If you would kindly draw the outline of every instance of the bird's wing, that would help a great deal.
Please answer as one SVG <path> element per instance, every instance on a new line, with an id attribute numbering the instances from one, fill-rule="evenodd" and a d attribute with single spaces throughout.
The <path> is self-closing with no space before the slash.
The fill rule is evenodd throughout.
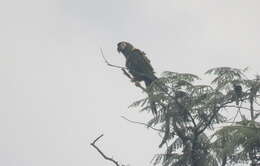
<path id="1" fill-rule="evenodd" d="M 143 52 L 137 49 L 134 49 L 132 52 L 131 60 L 130 60 L 133 66 L 137 70 L 141 72 L 143 72 L 147 74 L 150 73 L 148 74 L 153 74 L 154 72 L 154 70 L 150 63 L 150 61 L 145 55 Z"/>

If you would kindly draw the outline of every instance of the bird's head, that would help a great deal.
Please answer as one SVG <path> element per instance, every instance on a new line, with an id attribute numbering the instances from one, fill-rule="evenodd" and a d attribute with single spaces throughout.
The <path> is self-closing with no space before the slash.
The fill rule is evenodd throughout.
<path id="1" fill-rule="evenodd" d="M 120 41 L 117 45 L 117 50 L 120 54 L 122 52 L 124 54 L 128 52 L 126 51 L 130 51 L 134 48 L 130 43 L 123 41 L 121 43 Z"/>

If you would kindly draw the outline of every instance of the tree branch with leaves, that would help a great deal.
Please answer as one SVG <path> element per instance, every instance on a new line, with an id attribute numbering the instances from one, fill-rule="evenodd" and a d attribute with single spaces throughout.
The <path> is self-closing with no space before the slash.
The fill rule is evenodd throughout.
<path id="1" fill-rule="evenodd" d="M 223 166 L 230 163 L 234 163 L 250 161 L 252 166 L 257 166 L 260 162 L 260 123 L 255 121 L 260 116 L 257 99 L 259 101 L 260 85 L 259 77 L 248 79 L 245 73 L 248 69 L 240 69 L 228 67 L 219 67 L 208 70 L 205 74 L 215 76 L 210 84 L 199 84 L 201 80 L 198 76 L 188 73 L 180 73 L 167 71 L 163 73 L 161 77 L 153 81 L 149 87 L 144 88 L 137 81 L 135 85 L 148 94 L 146 98 L 140 100 L 133 103 L 130 107 L 135 107 L 153 114 L 152 119 L 145 124 L 141 124 L 151 128 L 156 131 L 164 134 L 158 148 L 166 146 L 166 150 L 164 154 L 157 154 L 153 159 L 154 164 L 161 164 L 164 166 L 185 166 L 189 165 L 194 166 Z M 107 66 L 119 68 L 131 81 L 135 80 L 128 71 L 127 68 L 110 64 L 101 52 Z M 231 122 L 228 117 L 223 114 L 228 111 L 235 111 L 234 115 Z M 156 107 L 156 115 L 154 112 L 151 103 L 154 103 Z M 215 131 L 211 136 L 208 131 Z M 249 112 L 250 118 L 244 116 Z M 215 126 L 223 126 L 218 130 Z"/>

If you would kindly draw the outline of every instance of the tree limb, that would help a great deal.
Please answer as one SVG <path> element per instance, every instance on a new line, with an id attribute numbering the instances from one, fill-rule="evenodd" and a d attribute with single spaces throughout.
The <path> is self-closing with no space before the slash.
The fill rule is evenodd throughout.
<path id="1" fill-rule="evenodd" d="M 99 148 L 99 146 L 98 148 L 95 144 L 100 138 L 104 136 L 102 133 L 101 135 L 94 140 L 90 145 L 95 148 L 104 159 L 112 162 L 117 166 L 120 166 L 118 162 L 113 159 L 114 158 L 109 157 L 102 152 Z"/>

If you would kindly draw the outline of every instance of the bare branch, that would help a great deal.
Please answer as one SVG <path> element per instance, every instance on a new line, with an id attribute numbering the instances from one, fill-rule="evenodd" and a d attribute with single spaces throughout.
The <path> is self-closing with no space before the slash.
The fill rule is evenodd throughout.
<path id="1" fill-rule="evenodd" d="M 104 136 L 102 133 L 101 135 L 94 140 L 92 144 L 95 144 L 100 138 Z"/>
<path id="2" fill-rule="evenodd" d="M 241 115 L 240 109 L 239 111 L 238 109 L 234 117 L 233 118 L 232 124 L 233 123 L 237 123 L 235 122 L 238 115 L 239 113 Z M 230 121 L 232 119 L 231 117 Z"/>
<path id="3" fill-rule="evenodd" d="M 120 166 L 119 163 L 112 158 L 110 157 L 106 157 L 108 156 L 104 154 L 99 148 L 99 146 L 98 148 L 95 144 L 100 138 L 104 136 L 102 133 L 101 135 L 94 140 L 90 145 L 94 147 L 100 154 L 104 159 L 112 162 L 117 166 Z"/>
<path id="4" fill-rule="evenodd" d="M 122 69 L 127 69 L 127 68 L 120 66 L 114 65 L 110 63 L 109 62 L 105 57 L 103 51 L 101 47 L 100 49 L 101 55 L 103 58 L 106 64 L 109 66 Z"/>
<path id="5" fill-rule="evenodd" d="M 229 107 L 232 108 L 236 108 L 240 109 L 240 108 L 245 110 L 249 110 L 250 112 L 250 108 L 240 106 L 232 105 L 228 105 L 224 106 L 225 108 Z M 260 110 L 254 110 L 256 111 L 260 111 Z"/>
<path id="6" fill-rule="evenodd" d="M 123 116 L 121 116 L 122 118 L 131 123 L 142 125 L 152 129 L 160 132 L 165 132 L 163 130 L 152 127 L 147 125 L 146 123 L 134 121 L 133 120 L 129 120 L 129 119 Z"/>

